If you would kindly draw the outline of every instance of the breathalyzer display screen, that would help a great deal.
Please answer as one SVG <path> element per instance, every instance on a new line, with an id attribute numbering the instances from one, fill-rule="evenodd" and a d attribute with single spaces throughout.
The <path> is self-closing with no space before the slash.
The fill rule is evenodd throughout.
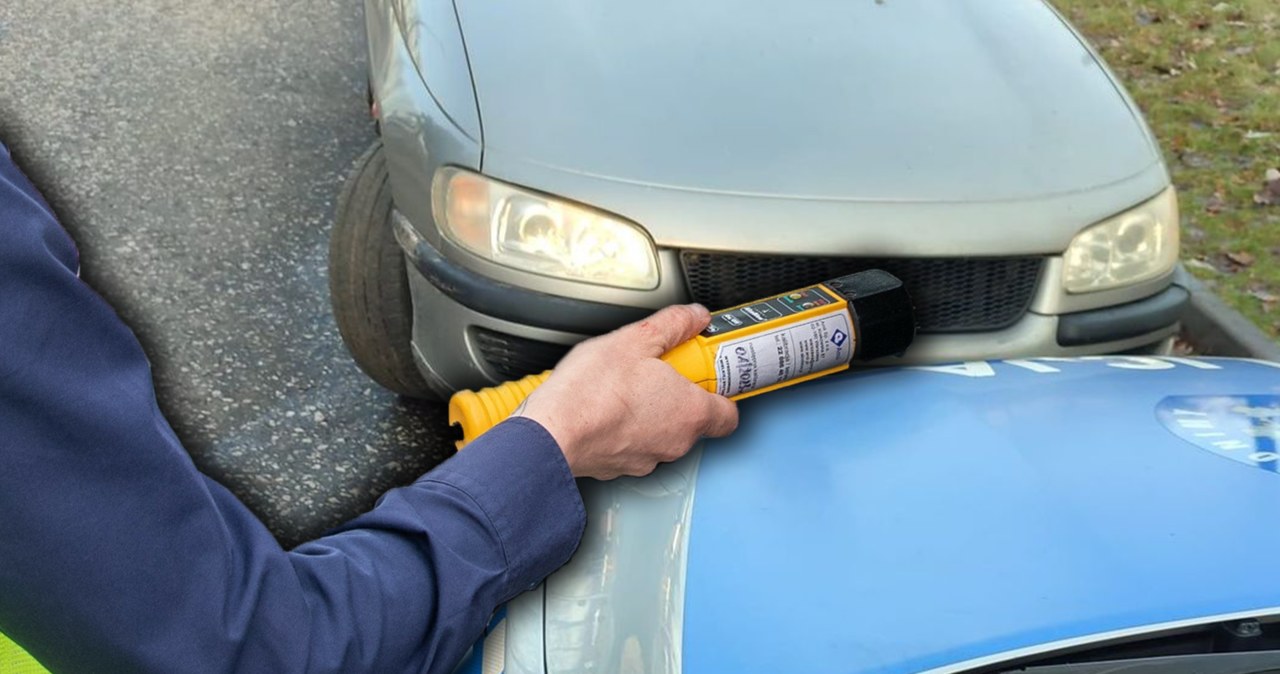
<path id="1" fill-rule="evenodd" d="M 819 287 L 814 286 L 746 305 L 713 313 L 710 324 L 701 334 L 706 337 L 716 336 L 810 309 L 836 303 L 837 299 Z"/>

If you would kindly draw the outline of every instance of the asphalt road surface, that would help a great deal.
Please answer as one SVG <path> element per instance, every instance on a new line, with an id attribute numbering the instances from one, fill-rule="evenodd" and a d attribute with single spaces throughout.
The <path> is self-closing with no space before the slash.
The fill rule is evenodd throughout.
<path id="1" fill-rule="evenodd" d="M 285 545 L 295 544 L 367 509 L 388 488 L 410 482 L 447 453 L 441 406 L 406 403 L 377 387 L 356 368 L 341 343 L 328 304 L 326 253 L 333 203 L 347 169 L 373 138 L 364 103 L 366 58 L 359 0 L 233 0 L 215 3 L 155 0 L 103 4 L 76 0 L 3 0 L 0 4 L 0 136 L 45 194 L 80 247 L 83 274 L 136 332 L 151 359 L 160 405 L 199 467 L 225 484 L 258 514 Z"/>

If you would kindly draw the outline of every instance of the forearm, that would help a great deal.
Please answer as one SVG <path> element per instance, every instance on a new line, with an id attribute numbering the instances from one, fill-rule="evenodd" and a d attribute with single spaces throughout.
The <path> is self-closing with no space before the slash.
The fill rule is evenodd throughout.
<path id="1" fill-rule="evenodd" d="M 75 251 L 49 211 L 0 149 L 0 469 L 0 628 L 57 671 L 413 671 L 449 668 L 480 630 L 494 607 L 564 562 L 577 544 L 584 518 L 576 487 L 554 440 L 532 421 L 508 424 L 408 487 L 389 493 L 374 510 L 329 536 L 286 553 L 242 503 L 197 471 L 155 405 L 148 364 L 136 341 L 107 305 L 77 278 Z"/>
<path id="2" fill-rule="evenodd" d="M 120 477 L 116 470 L 59 471 L 77 485 L 44 484 L 48 498 L 26 499 L 24 504 L 5 504 L 4 545 L 0 545 L 0 612 L 3 628 L 58 671 L 329 671 L 339 672 L 448 671 L 479 634 L 494 608 L 563 564 L 576 545 L 584 521 L 576 489 L 552 446 L 540 445 L 539 429 L 506 425 L 469 447 L 467 452 L 411 485 L 388 493 L 376 508 L 332 534 L 285 553 L 257 520 L 220 486 L 197 477 L 186 490 L 179 475 L 166 486 L 106 488 Z M 519 468 L 496 481 L 511 495 L 467 486 L 496 468 Z M 52 510 L 51 500 L 80 503 L 76 512 L 57 522 L 29 508 Z M 120 466 L 142 481 L 161 476 L 125 461 Z M 131 491 L 150 492 L 165 503 L 129 498 Z"/>
<path id="3" fill-rule="evenodd" d="M 512 420 L 499 426 L 446 463 L 408 487 L 390 492 L 376 509 L 345 526 L 332 536 L 298 547 L 290 558 L 310 596 L 328 596 L 356 585 L 370 590 L 341 608 L 359 616 L 355 637 L 346 647 L 366 650 L 363 659 L 332 652 L 328 660 L 361 663 L 346 670 L 383 671 L 368 657 L 398 641 L 393 650 L 413 650 L 428 635 L 428 646 L 421 652 L 430 672 L 452 667 L 478 635 L 498 605 L 529 589 L 568 560 L 582 533 L 585 517 L 577 488 L 556 445 L 541 427 L 529 420 Z M 413 563 L 395 568 L 378 562 L 388 558 L 415 559 Z M 322 620 L 338 623 L 342 616 L 326 617 L 329 607 L 320 607 Z"/>

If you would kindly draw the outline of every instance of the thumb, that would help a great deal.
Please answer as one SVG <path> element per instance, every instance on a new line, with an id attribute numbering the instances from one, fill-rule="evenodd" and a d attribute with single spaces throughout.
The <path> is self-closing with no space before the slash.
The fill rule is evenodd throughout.
<path id="1" fill-rule="evenodd" d="M 669 306 L 657 312 L 648 318 L 621 328 L 619 335 L 632 342 L 647 356 L 658 357 L 696 335 L 710 323 L 710 314 L 706 308 L 697 304 Z"/>
<path id="2" fill-rule="evenodd" d="M 707 437 L 722 437 L 730 434 L 737 428 L 739 421 L 738 409 L 736 403 L 722 396 L 704 391 L 698 391 L 703 394 L 706 407 L 703 435 Z"/>

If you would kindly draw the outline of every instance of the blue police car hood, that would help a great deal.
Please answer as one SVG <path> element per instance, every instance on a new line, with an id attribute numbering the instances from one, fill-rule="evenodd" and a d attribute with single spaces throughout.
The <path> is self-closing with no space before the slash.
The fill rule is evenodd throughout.
<path id="1" fill-rule="evenodd" d="M 624 669 L 629 659 L 650 671 L 719 672 L 884 672 L 955 671 L 1114 636 L 1234 616 L 1277 613 L 1280 593 L 1266 560 L 1280 559 L 1280 533 L 1270 519 L 1280 508 L 1276 437 L 1280 420 L 1280 366 L 1240 361 L 1116 357 L 1103 359 L 1017 361 L 871 372 L 817 381 L 743 402 L 740 430 L 643 480 L 623 480 L 586 488 L 590 529 L 576 558 L 545 586 L 545 656 L 549 672 Z"/>

